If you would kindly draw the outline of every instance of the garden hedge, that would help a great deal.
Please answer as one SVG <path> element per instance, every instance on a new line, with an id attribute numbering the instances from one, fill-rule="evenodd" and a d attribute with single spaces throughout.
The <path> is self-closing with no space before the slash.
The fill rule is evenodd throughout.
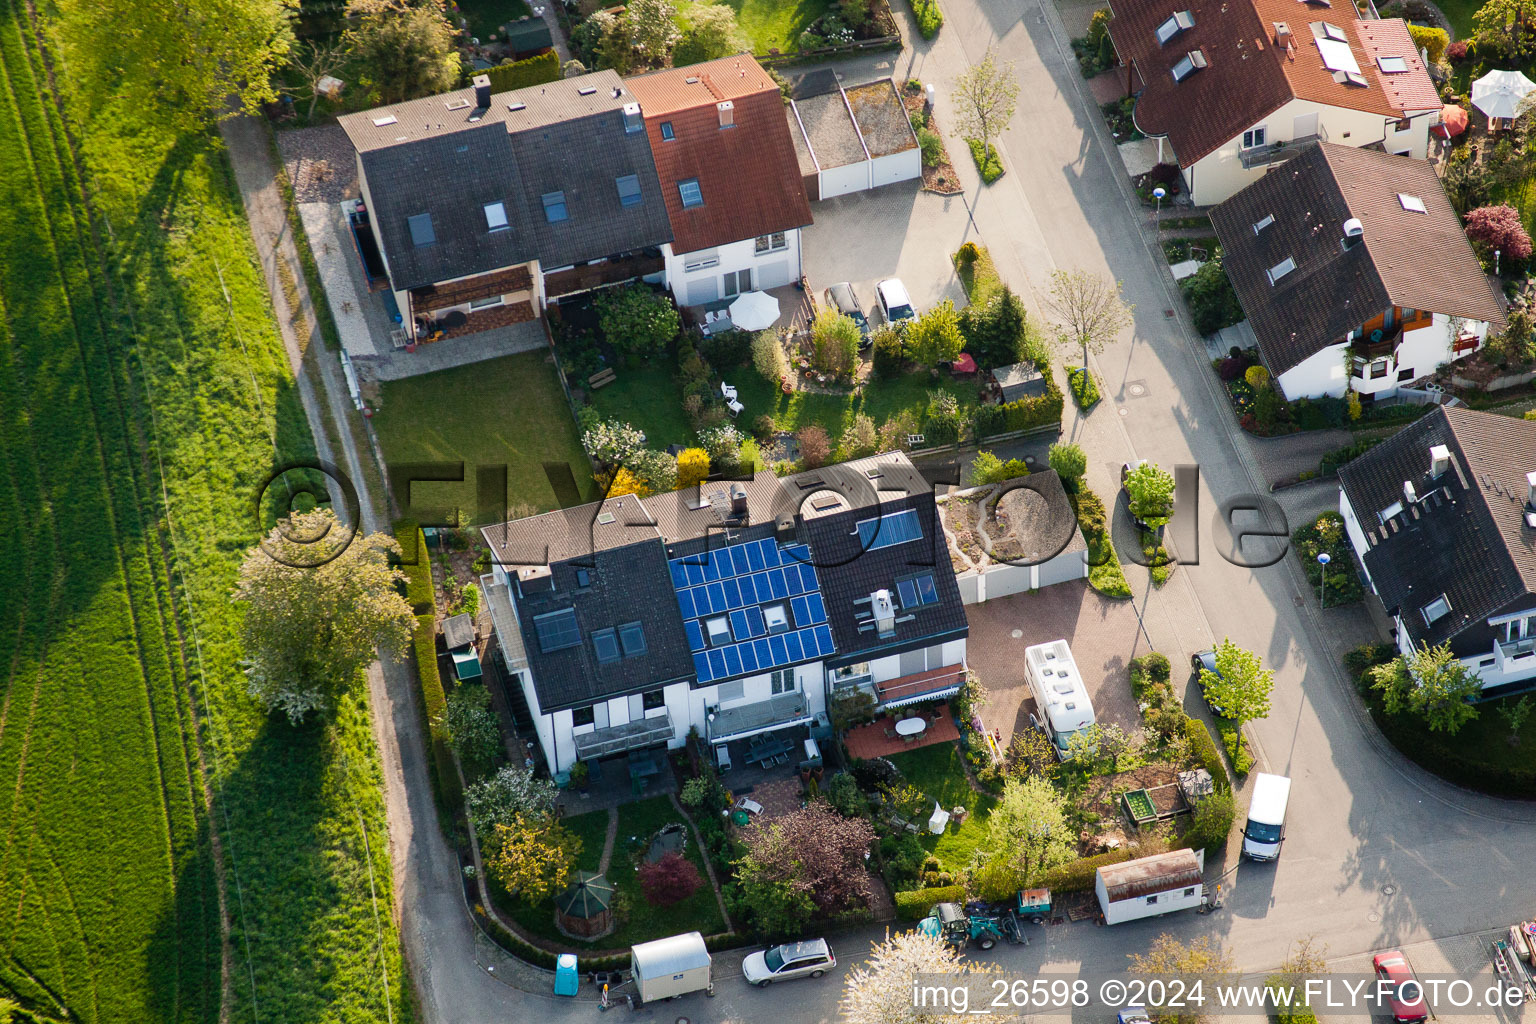
<path id="1" fill-rule="evenodd" d="M 937 0 L 910 0 L 911 5 L 919 31 L 925 40 L 931 40 L 936 34 L 943 23 L 943 16 L 938 4 Z"/>
<path id="2" fill-rule="evenodd" d="M 1084 891 L 1093 887 L 1097 868 L 1123 862 L 1131 858 L 1132 852 L 1131 848 L 1122 848 L 1091 857 L 1081 858 L 1056 867 L 1048 871 L 1041 885 L 1057 893 Z"/>
<path id="3" fill-rule="evenodd" d="M 1205 723 L 1198 719 L 1186 717 L 1184 725 L 1185 735 L 1189 742 L 1192 754 L 1211 776 L 1215 787 L 1220 790 L 1230 790 L 1230 780 L 1225 763 Z"/>
<path id="4" fill-rule="evenodd" d="M 1400 752 L 1432 773 L 1456 785 L 1490 795 L 1528 799 L 1536 792 L 1536 768 L 1513 768 L 1482 761 L 1462 750 L 1446 745 L 1438 736 L 1428 734 L 1423 725 L 1407 716 L 1393 716 L 1384 712 L 1374 694 L 1369 694 L 1367 703 L 1371 716 L 1382 733 Z"/>
<path id="5" fill-rule="evenodd" d="M 1032 429 L 1054 423 L 1059 425 L 1063 410 L 1064 396 L 1054 379 L 1048 375 L 1045 379 L 1047 386 L 1044 394 L 998 405 L 979 406 L 974 415 L 975 436 L 978 440 L 992 435 Z"/>
<path id="6" fill-rule="evenodd" d="M 427 727 L 427 740 L 431 755 L 432 776 L 440 819 L 445 824 L 445 833 L 452 834 L 451 826 L 463 813 L 464 794 L 451 748 L 445 719 L 446 702 L 436 654 L 436 623 L 434 614 L 419 615 L 413 641 L 422 707 Z"/>
<path id="7" fill-rule="evenodd" d="M 946 902 L 963 903 L 966 895 L 965 887 L 961 885 L 952 885 L 914 890 L 898 891 L 893 895 L 898 918 L 905 920 L 919 920 L 925 917 L 936 904 Z"/>
<path id="8" fill-rule="evenodd" d="M 417 521 L 402 518 L 394 524 L 394 535 L 401 548 L 401 560 L 400 567 L 407 577 L 405 595 L 414 615 L 422 615 L 435 611 L 435 594 L 431 573 L 430 559 L 423 534 Z"/>
<path id="9" fill-rule="evenodd" d="M 530 58 L 486 69 L 483 73 L 490 77 L 493 91 L 504 92 L 553 82 L 560 79 L 562 73 L 559 57 L 555 52 L 551 51 Z"/>

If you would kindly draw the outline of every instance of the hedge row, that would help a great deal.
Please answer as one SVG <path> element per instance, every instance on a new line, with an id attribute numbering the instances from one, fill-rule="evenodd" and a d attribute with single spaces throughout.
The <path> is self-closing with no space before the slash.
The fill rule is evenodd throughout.
<path id="1" fill-rule="evenodd" d="M 1026 430 L 1060 422 L 1064 403 L 1062 391 L 1051 376 L 1045 377 L 1047 386 L 1044 394 L 1003 404 L 979 406 L 973 420 L 976 437 L 981 438 L 1008 432 Z"/>
<path id="2" fill-rule="evenodd" d="M 553 82 L 561 78 L 561 67 L 558 55 L 551 51 L 530 58 L 485 69 L 483 73 L 490 77 L 493 91 L 500 92 L 510 91 Z"/>
<path id="3" fill-rule="evenodd" d="M 1193 718 L 1185 718 L 1184 729 L 1193 755 L 1210 775 L 1216 788 L 1223 791 L 1230 790 L 1230 780 L 1225 763 L 1212 738 L 1207 727 L 1203 721 Z"/>
<path id="4" fill-rule="evenodd" d="M 1330 475 L 1337 472 L 1339 467 L 1362 455 L 1376 445 L 1382 442 L 1386 438 L 1368 438 L 1324 455 L 1321 459 L 1319 465 L 1319 475 Z"/>
<path id="5" fill-rule="evenodd" d="M 1454 784 L 1491 795 L 1529 799 L 1536 790 L 1536 768 L 1514 768 L 1483 761 L 1446 745 L 1435 736 L 1427 734 L 1422 722 L 1386 714 L 1372 694 L 1367 699 L 1370 712 L 1379 729 L 1400 752 L 1432 773 Z"/>
<path id="6" fill-rule="evenodd" d="M 964 903 L 966 891 L 963 885 L 952 885 L 914 890 L 898 891 L 893 895 L 898 917 L 904 920 L 919 920 L 927 916 L 932 907 L 942 902 Z"/>
<path id="7" fill-rule="evenodd" d="M 1122 848 L 1094 856 L 1078 859 L 1051 869 L 1041 884 L 1055 893 L 1084 891 L 1093 887 L 1097 868 L 1123 862 L 1131 858 L 1131 848 Z"/>
<path id="8" fill-rule="evenodd" d="M 444 823 L 445 833 L 452 834 L 451 826 L 462 814 L 464 797 L 461 783 L 450 745 L 446 722 L 446 702 L 437 659 L 435 614 L 418 615 L 413 644 L 420 686 L 421 706 L 427 727 L 427 740 L 431 755 L 432 776 L 440 819 Z"/>
<path id="9" fill-rule="evenodd" d="M 555 970 L 558 954 L 534 945 L 509 930 L 477 903 L 473 909 L 475 919 L 490 938 L 505 951 L 530 964 L 551 971 Z M 629 970 L 632 957 L 628 952 L 604 956 L 591 956 L 577 952 L 580 972 Z M 706 948 L 712 954 L 739 948 L 748 944 L 746 936 L 734 931 L 713 934 L 705 937 Z"/>
<path id="10" fill-rule="evenodd" d="M 401 519 L 394 524 L 395 537 L 401 548 L 401 569 L 407 576 L 405 595 L 414 615 L 423 615 L 435 610 L 435 594 L 431 573 L 431 566 L 424 536 L 417 522 L 409 519 Z"/>
<path id="11" fill-rule="evenodd" d="M 925 40 L 931 40 L 936 34 L 943 23 L 943 16 L 938 4 L 937 0 L 910 0 L 911 5 L 919 31 Z"/>

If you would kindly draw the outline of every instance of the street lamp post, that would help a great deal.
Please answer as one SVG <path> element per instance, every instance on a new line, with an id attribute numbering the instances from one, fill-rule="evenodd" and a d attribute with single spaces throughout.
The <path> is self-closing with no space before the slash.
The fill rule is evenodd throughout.
<path id="1" fill-rule="evenodd" d="M 1159 186 L 1153 189 L 1153 195 L 1156 201 L 1156 223 L 1160 233 L 1160 208 L 1161 202 L 1167 195 L 1166 188 Z"/>
<path id="2" fill-rule="evenodd" d="M 1326 552 L 1320 552 L 1317 556 L 1317 561 L 1322 567 L 1322 577 L 1320 585 L 1320 603 L 1322 607 L 1326 608 L 1326 570 L 1331 561 L 1331 556 Z"/>

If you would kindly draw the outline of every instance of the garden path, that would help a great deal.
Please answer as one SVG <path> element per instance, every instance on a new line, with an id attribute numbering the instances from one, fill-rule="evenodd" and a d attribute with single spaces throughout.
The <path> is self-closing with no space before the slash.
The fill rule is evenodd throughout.
<path id="1" fill-rule="evenodd" d="M 597 870 L 599 874 L 606 874 L 610 863 L 618 831 L 618 817 L 616 808 L 610 807 L 607 812 L 608 816 L 608 823 L 604 841 L 604 846 Z"/>

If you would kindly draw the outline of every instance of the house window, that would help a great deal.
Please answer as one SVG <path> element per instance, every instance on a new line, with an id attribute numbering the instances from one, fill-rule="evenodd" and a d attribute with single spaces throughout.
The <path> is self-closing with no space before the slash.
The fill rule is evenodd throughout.
<path id="1" fill-rule="evenodd" d="M 1207 61 L 1202 51 L 1197 49 L 1189 52 L 1174 65 L 1171 72 L 1176 82 L 1182 82 L 1197 71 L 1207 66 Z"/>
<path id="2" fill-rule="evenodd" d="M 641 191 L 638 176 L 634 175 L 627 175 L 616 178 L 616 186 L 622 207 L 630 207 L 639 205 L 642 201 Z"/>
<path id="3" fill-rule="evenodd" d="M 709 642 L 712 646 L 716 646 L 731 643 L 732 638 L 727 618 L 721 617 L 705 620 L 705 626 Z"/>
<path id="4" fill-rule="evenodd" d="M 1146 897 L 1146 905 L 1153 905 L 1157 904 L 1158 900 L 1158 895 L 1150 895 Z"/>
<path id="5" fill-rule="evenodd" d="M 1245 150 L 1266 145 L 1267 126 L 1261 125 L 1244 132 L 1242 145 Z"/>
<path id="6" fill-rule="evenodd" d="M 699 206 L 704 203 L 698 178 L 683 180 L 678 183 L 679 196 L 683 207 L 688 208 Z"/>
<path id="7" fill-rule="evenodd" d="M 675 134 L 673 126 L 671 122 L 662 122 L 660 125 L 660 132 L 661 136 L 664 141 L 671 141 L 675 138 Z"/>
<path id="8" fill-rule="evenodd" d="M 661 708 L 665 706 L 664 690 L 659 689 L 645 692 L 642 696 L 642 700 L 643 710 L 652 710 Z"/>
<path id="9" fill-rule="evenodd" d="M 717 701 L 721 704 L 742 699 L 744 695 L 744 680 L 737 679 L 719 684 L 717 688 Z"/>
<path id="10" fill-rule="evenodd" d="M 771 672 L 771 694 L 777 695 L 794 692 L 796 688 L 795 673 L 793 669 L 782 669 Z"/>
<path id="11" fill-rule="evenodd" d="M 1388 74 L 1406 73 L 1408 69 L 1406 58 L 1400 56 L 1384 56 L 1377 56 L 1378 66 L 1381 72 Z"/>
<path id="12" fill-rule="evenodd" d="M 499 201 L 487 204 L 483 207 L 489 231 L 494 231 L 506 230 L 509 226 L 504 203 Z"/>
<path id="13" fill-rule="evenodd" d="M 435 232 L 432 224 L 431 215 L 424 213 L 408 217 L 408 227 L 414 247 L 423 247 L 436 243 Z"/>
<path id="14" fill-rule="evenodd" d="M 783 250 L 788 246 L 785 232 L 776 232 L 769 235 L 757 237 L 755 241 L 755 252 L 759 254 Z"/>
<path id="15" fill-rule="evenodd" d="M 573 728 L 577 728 L 595 724 L 595 709 L 591 706 L 582 708 L 574 709 L 572 715 L 572 720 Z"/>
<path id="16" fill-rule="evenodd" d="M 1252 225 L 1254 235 L 1260 234 L 1264 229 L 1274 224 L 1275 220 L 1274 215 L 1268 215 Z"/>
<path id="17" fill-rule="evenodd" d="M 1414 368 L 1407 368 L 1399 371 L 1397 378 L 1398 382 L 1408 382 L 1414 379 L 1415 372 Z"/>
<path id="18" fill-rule="evenodd" d="M 938 601 L 933 573 L 923 573 L 909 579 L 899 580 L 897 586 L 899 599 L 903 610 L 934 604 Z"/>
<path id="19" fill-rule="evenodd" d="M 1399 193 L 1398 198 L 1400 204 L 1405 211 L 1423 214 L 1427 213 L 1425 205 L 1421 198 L 1409 194 Z"/>
<path id="20" fill-rule="evenodd" d="M 1388 373 L 1388 359 L 1384 358 L 1380 358 L 1372 361 L 1370 365 L 1370 379 L 1380 379 L 1386 377 Z"/>
<path id="21" fill-rule="evenodd" d="M 719 262 L 717 250 L 709 250 L 692 253 L 684 257 L 684 272 L 691 272 L 716 266 Z"/>
<path id="22" fill-rule="evenodd" d="M 1189 887 L 1184 889 L 1183 894 L 1186 897 L 1191 897 L 1195 895 L 1195 887 Z"/>
<path id="23" fill-rule="evenodd" d="M 752 290 L 751 269 L 746 269 L 735 272 L 731 272 L 724 275 L 724 295 L 728 297 L 751 291 Z"/>
<path id="24" fill-rule="evenodd" d="M 1193 12 L 1185 10 L 1177 13 L 1170 17 L 1159 25 L 1155 32 L 1159 45 L 1165 44 L 1181 32 L 1194 26 Z"/>
<path id="25" fill-rule="evenodd" d="M 472 309 L 476 309 L 487 308 L 501 305 L 503 301 L 503 296 L 499 295 L 486 297 L 477 299 L 472 299 L 469 304 Z"/>
<path id="26" fill-rule="evenodd" d="M 624 624 L 618 627 L 618 633 L 624 656 L 628 658 L 643 655 L 648 651 L 642 624 L 637 621 Z"/>
<path id="27" fill-rule="evenodd" d="M 592 642 L 598 662 L 603 664 L 615 662 L 620 659 L 620 650 L 616 632 L 612 629 L 603 629 L 592 633 Z"/>
<path id="28" fill-rule="evenodd" d="M 569 218 L 568 210 L 563 191 L 557 191 L 551 193 L 543 194 L 542 199 L 547 221 L 551 223 L 563 222 Z"/>

